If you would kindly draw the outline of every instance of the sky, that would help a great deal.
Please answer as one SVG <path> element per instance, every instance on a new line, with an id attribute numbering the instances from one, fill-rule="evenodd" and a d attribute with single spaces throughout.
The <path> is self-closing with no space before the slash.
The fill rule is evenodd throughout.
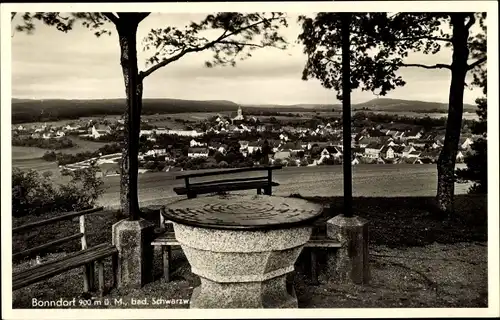
<path id="1" fill-rule="evenodd" d="M 338 103 L 335 91 L 324 89 L 317 80 L 302 81 L 301 76 L 307 57 L 302 51 L 302 45 L 295 41 L 302 28 L 296 21 L 297 14 L 291 13 L 288 20 L 289 27 L 281 31 L 291 45 L 284 51 L 273 48 L 258 49 L 249 60 L 238 62 L 236 67 L 205 68 L 204 63 L 210 52 L 191 54 L 155 72 L 146 78 L 144 85 L 144 98 L 171 98 L 201 100 L 229 100 L 242 104 L 295 104 L 306 103 L 317 104 Z M 65 33 L 38 23 L 34 35 L 12 32 L 12 97 L 42 99 L 96 99 L 125 97 L 124 83 L 119 62 L 119 46 L 116 31 L 110 36 L 95 37 L 87 28 L 77 25 L 72 32 Z M 399 72 L 408 84 L 389 93 L 385 97 L 390 98 L 439 102 L 447 103 L 450 78 L 450 71 L 441 69 L 404 68 Z M 191 21 L 200 21 L 207 14 L 197 13 L 153 13 L 139 25 L 138 36 L 139 70 L 144 70 L 145 55 L 142 50 L 141 39 L 153 28 L 172 26 L 182 27 Z M 451 51 L 444 49 L 435 55 L 411 54 L 406 62 L 430 64 L 451 62 Z M 352 92 L 352 103 L 360 103 L 377 97 L 371 93 L 357 90 Z M 473 104 L 475 99 L 480 96 L 480 91 L 466 89 L 464 102 Z M 15 18 L 13 24 L 20 22 Z"/>

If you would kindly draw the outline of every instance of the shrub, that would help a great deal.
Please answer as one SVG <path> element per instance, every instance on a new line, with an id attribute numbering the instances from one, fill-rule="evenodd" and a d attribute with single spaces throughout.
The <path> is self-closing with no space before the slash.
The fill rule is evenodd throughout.
<path id="1" fill-rule="evenodd" d="M 38 215 L 47 212 L 65 212 L 89 208 L 95 205 L 97 198 L 101 195 L 103 191 L 101 187 L 103 183 L 102 179 L 97 177 L 98 168 L 94 166 L 88 168 L 72 171 L 67 171 L 63 174 L 68 176 L 72 179 L 67 183 L 56 185 L 52 179 L 52 174 L 46 171 L 42 176 L 34 170 L 24 171 L 17 168 L 13 168 L 12 175 L 12 216 L 19 217 L 29 215 Z"/>
<path id="2" fill-rule="evenodd" d="M 220 161 L 218 164 L 219 167 L 222 168 L 226 168 L 228 167 L 228 163 L 225 161 Z"/>
<path id="3" fill-rule="evenodd" d="M 54 149 L 54 150 L 70 148 L 75 146 L 72 140 L 66 137 L 58 139 L 53 138 L 47 139 L 39 138 L 25 137 L 14 136 L 12 139 L 12 146 L 18 146 L 37 147 L 45 149 Z"/>

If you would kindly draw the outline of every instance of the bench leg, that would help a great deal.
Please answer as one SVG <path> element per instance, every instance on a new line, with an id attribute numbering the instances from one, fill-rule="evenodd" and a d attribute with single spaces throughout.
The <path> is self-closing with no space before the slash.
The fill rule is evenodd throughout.
<path id="1" fill-rule="evenodd" d="M 102 260 L 98 260 L 96 264 L 97 264 L 98 274 L 98 286 L 100 297 L 103 297 L 104 295 L 105 286 L 104 277 L 104 265 Z"/>
<path id="2" fill-rule="evenodd" d="M 87 265 L 86 264 L 83 268 L 84 287 L 83 291 L 86 293 L 88 293 L 90 290 L 90 275 L 89 266 Z"/>
<path id="3" fill-rule="evenodd" d="M 258 188 L 257 190 L 257 194 L 260 195 L 262 194 L 261 189 L 262 188 Z"/>
<path id="4" fill-rule="evenodd" d="M 118 267 L 118 254 L 113 254 L 112 257 L 112 275 L 113 287 L 116 287 L 118 283 L 118 273 L 117 275 Z"/>
<path id="5" fill-rule="evenodd" d="M 315 247 L 310 249 L 311 259 L 311 276 L 313 284 L 318 284 L 317 265 L 317 259 Z"/>
<path id="6" fill-rule="evenodd" d="M 89 263 L 89 279 L 90 289 L 91 291 L 95 291 L 96 287 L 95 268 L 95 264 L 96 263 L 93 262 Z"/>
<path id="7" fill-rule="evenodd" d="M 271 188 L 272 187 L 265 187 L 264 190 L 264 194 L 266 195 L 270 195 L 268 196 L 272 195 Z"/>
<path id="8" fill-rule="evenodd" d="M 169 246 L 164 246 L 162 247 L 163 255 L 163 275 L 166 280 L 166 282 L 170 282 L 170 269 L 171 251 L 171 247 Z"/>
<path id="9" fill-rule="evenodd" d="M 94 268 L 94 263 L 89 263 L 84 266 L 84 292 L 86 293 L 95 289 L 95 285 Z"/>

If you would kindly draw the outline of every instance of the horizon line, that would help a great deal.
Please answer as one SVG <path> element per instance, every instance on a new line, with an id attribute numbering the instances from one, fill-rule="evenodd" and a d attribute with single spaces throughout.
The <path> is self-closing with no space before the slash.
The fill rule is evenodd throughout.
<path id="1" fill-rule="evenodd" d="M 276 103 L 266 103 L 236 102 L 232 100 L 226 99 L 208 99 L 204 100 L 194 99 L 177 98 L 159 97 L 151 97 L 149 98 L 144 98 L 141 100 L 172 100 L 195 101 L 207 102 L 214 101 L 222 101 L 231 102 L 240 105 L 277 105 L 282 106 L 309 105 L 342 105 L 341 101 L 325 103 L 303 102 L 299 102 L 290 104 Z M 11 97 L 11 100 L 17 99 L 18 100 L 37 100 L 41 101 L 46 100 L 73 101 L 77 100 L 84 101 L 114 100 L 127 100 L 123 97 L 107 98 L 33 98 L 15 97 Z M 395 98 L 381 97 L 374 97 L 376 98 L 365 100 L 364 102 L 352 103 L 352 105 L 361 104 L 369 102 L 379 100 L 377 99 L 396 100 L 402 101 L 432 103 L 448 104 L 448 102 L 435 101 L 423 100 L 416 100 Z M 463 104 L 475 105 L 475 103 L 465 102 Z"/>

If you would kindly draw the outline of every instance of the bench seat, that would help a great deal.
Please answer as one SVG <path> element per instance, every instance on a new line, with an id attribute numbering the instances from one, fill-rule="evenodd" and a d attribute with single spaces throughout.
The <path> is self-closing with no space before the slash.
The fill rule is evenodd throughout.
<path id="1" fill-rule="evenodd" d="M 54 276 L 66 271 L 80 267 L 92 262 L 100 260 L 118 253 L 118 251 L 114 245 L 104 243 L 100 245 L 90 248 L 69 254 L 59 259 L 54 260 L 26 270 L 19 272 L 13 274 L 13 291 L 37 282 Z"/>
<path id="2" fill-rule="evenodd" d="M 165 232 L 157 237 L 151 244 L 153 246 L 173 246 L 180 245 L 180 243 L 176 240 L 174 232 Z"/>
<path id="3" fill-rule="evenodd" d="M 175 237 L 175 232 L 164 232 L 156 237 L 151 244 L 153 246 L 158 246 L 162 247 L 163 261 L 164 277 L 168 283 L 170 280 L 170 271 L 171 249 L 172 246 L 180 246 L 180 244 Z M 314 283 L 318 283 L 317 270 L 316 253 L 314 250 L 318 248 L 341 248 L 341 243 L 336 240 L 329 239 L 324 236 L 315 235 L 311 237 L 309 241 L 304 246 L 308 248 L 312 248 L 311 253 L 311 276 Z"/>
<path id="4" fill-rule="evenodd" d="M 262 180 L 258 181 L 236 182 L 228 182 L 218 183 L 216 180 L 211 183 L 207 183 L 196 185 L 193 184 L 188 187 L 190 188 L 182 187 L 177 187 L 172 189 L 179 195 L 184 195 L 188 194 L 188 191 L 194 194 L 205 194 L 219 192 L 223 192 L 239 190 L 264 189 L 269 186 L 269 182 L 266 180 Z M 273 182 L 270 184 L 273 186 L 279 186 L 279 183 Z"/>

